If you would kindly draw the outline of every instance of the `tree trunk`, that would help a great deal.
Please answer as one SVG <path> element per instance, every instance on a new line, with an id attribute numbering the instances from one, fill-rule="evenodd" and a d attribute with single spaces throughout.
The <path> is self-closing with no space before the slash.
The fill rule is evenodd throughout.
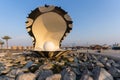
<path id="1" fill-rule="evenodd" d="M 6 40 L 6 47 L 8 50 L 8 40 Z"/>
<path id="2" fill-rule="evenodd" d="M 1 50 L 2 48 L 2 43 L 1 45 Z"/>

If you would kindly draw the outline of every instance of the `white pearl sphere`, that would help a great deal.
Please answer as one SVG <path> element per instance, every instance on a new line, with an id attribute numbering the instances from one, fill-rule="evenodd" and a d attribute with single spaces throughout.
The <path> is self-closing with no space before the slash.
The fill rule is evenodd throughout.
<path id="1" fill-rule="evenodd" d="M 54 51 L 55 50 L 55 46 L 53 42 L 48 41 L 46 42 L 45 42 L 43 47 L 45 51 Z"/>

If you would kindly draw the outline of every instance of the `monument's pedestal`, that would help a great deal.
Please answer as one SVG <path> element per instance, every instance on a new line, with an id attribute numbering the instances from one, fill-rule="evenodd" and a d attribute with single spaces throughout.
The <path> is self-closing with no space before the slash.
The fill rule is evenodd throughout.
<path id="1" fill-rule="evenodd" d="M 63 51 L 31 51 L 40 55 L 40 57 L 49 58 L 50 59 L 57 60 L 62 56 L 69 54 L 69 53 L 73 51 L 69 50 L 67 50 Z"/>

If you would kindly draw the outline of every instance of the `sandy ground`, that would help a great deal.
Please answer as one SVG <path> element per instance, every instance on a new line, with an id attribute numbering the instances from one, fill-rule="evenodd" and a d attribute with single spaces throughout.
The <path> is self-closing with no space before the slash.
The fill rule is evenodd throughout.
<path id="1" fill-rule="evenodd" d="M 0 57 L 1 57 L 8 54 L 9 53 L 0 53 Z M 21 53 L 12 53 L 12 55 L 23 54 Z"/>
<path id="2" fill-rule="evenodd" d="M 98 53 L 97 50 L 77 50 L 77 52 L 89 53 L 94 54 L 100 54 L 104 55 L 111 56 L 118 58 L 120 58 L 120 50 L 102 50 L 101 53 Z M 1 57 L 7 54 L 8 53 L 0 53 L 0 57 Z M 22 54 L 20 53 L 14 53 L 11 55 Z"/>

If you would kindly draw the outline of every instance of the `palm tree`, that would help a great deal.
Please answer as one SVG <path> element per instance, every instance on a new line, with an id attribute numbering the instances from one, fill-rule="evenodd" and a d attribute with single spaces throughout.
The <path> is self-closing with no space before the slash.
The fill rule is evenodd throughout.
<path id="1" fill-rule="evenodd" d="M 1 48 L 2 50 L 4 42 L 1 40 L 0 41 Z"/>
<path id="2" fill-rule="evenodd" d="M 8 50 L 8 40 L 12 38 L 8 36 L 4 36 L 4 37 L 1 38 L 5 40 L 6 40 L 6 47 Z"/>

